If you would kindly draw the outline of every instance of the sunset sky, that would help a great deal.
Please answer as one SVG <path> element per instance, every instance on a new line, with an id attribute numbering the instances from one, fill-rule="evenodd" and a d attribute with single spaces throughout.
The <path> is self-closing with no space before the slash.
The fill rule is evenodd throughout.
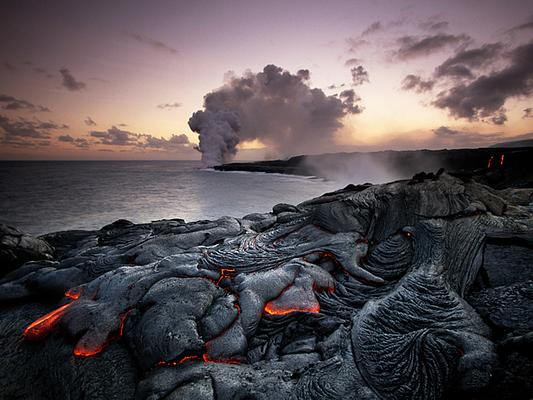
<path id="1" fill-rule="evenodd" d="M 531 0 L 482 0 L 266 1 L 46 1 L 6 0 L 1 2 L 0 81 L 0 159 L 200 159 L 200 154 L 194 148 L 199 136 L 187 126 L 192 113 L 203 108 L 203 96 L 223 85 L 232 76 L 240 76 L 248 70 L 255 74 L 271 63 L 295 75 L 300 70 L 309 70 L 308 85 L 334 97 L 349 88 L 359 96 L 357 112 L 344 114 L 333 139 L 313 152 L 430 148 L 479 147 L 514 138 L 533 138 L 533 4 Z M 281 155 L 260 140 L 241 140 L 237 159 L 260 159 Z M 285 149 L 283 156 L 291 154 L 291 149 Z"/>

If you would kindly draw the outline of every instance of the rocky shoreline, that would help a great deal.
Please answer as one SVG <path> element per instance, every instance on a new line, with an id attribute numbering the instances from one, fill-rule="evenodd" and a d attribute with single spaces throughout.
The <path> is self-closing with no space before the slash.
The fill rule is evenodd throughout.
<path id="1" fill-rule="evenodd" d="M 533 192 L 524 178 L 520 188 L 513 187 L 523 154 L 514 149 L 504 155 L 512 165 L 505 168 L 485 168 L 476 172 L 418 174 L 411 179 L 380 185 L 353 185 L 297 205 L 279 204 L 269 213 L 191 222 L 176 219 L 137 224 L 122 219 L 95 231 L 65 231 L 33 238 L 10 227 L 0 226 L 0 359 L 0 397 L 7 399 L 329 399 L 530 399 L 533 389 Z M 489 153 L 479 153 L 486 160 Z"/>

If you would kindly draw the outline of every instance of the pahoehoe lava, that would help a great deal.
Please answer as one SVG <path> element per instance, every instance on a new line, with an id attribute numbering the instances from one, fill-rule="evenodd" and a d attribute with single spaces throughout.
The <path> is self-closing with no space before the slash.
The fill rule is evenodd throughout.
<path id="1" fill-rule="evenodd" d="M 467 177 L 459 178 L 445 173 L 379 185 L 351 186 L 296 205 L 278 204 L 272 212 L 186 223 L 178 218 L 137 225 L 122 219 L 97 231 L 65 231 L 33 238 L 7 226 L 1 226 L 0 247 L 2 266 L 0 285 L 0 389 L 2 399 L 302 399 L 354 399 L 529 398 L 533 388 L 533 232 L 532 189 L 492 189 Z"/>

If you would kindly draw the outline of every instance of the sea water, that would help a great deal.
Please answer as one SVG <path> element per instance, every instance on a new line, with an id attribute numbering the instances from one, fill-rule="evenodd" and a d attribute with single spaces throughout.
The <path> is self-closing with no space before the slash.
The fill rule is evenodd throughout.
<path id="1" fill-rule="evenodd" d="M 226 172 L 202 169 L 200 162 L 194 161 L 1 161 L 0 166 L 0 223 L 6 223 L 34 235 L 64 230 L 81 229 L 97 229 L 118 219 L 127 219 L 136 223 L 148 222 L 163 219 L 182 218 L 189 222 L 204 219 L 215 219 L 225 215 L 241 217 L 254 212 L 269 212 L 275 204 L 283 203 L 295 204 L 341 187 L 340 183 L 321 179 L 278 174 Z"/>

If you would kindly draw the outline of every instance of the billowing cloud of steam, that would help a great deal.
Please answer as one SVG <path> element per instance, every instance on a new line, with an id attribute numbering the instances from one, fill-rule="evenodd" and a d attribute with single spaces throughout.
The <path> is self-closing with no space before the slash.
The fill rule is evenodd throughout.
<path id="1" fill-rule="evenodd" d="M 194 113 L 189 120 L 189 127 L 200 135 L 198 149 L 202 154 L 202 160 L 207 167 L 231 161 L 237 152 L 237 145 L 241 142 L 251 141 L 257 139 L 282 156 L 320 151 L 333 142 L 334 133 L 343 125 L 341 121 L 344 116 L 361 112 L 362 108 L 355 104 L 360 98 L 352 91 L 344 91 L 340 96 L 334 95 L 328 96 L 320 89 L 309 87 L 309 70 L 300 70 L 295 75 L 274 65 L 266 65 L 261 73 L 246 72 L 242 77 L 232 76 L 224 86 L 204 96 L 204 109 Z"/>

